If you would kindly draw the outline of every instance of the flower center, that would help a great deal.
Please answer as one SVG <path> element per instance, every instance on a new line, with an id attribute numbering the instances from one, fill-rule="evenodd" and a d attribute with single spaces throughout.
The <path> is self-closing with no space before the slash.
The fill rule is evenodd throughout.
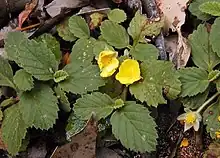
<path id="1" fill-rule="evenodd" d="M 195 113 L 191 112 L 187 114 L 185 120 L 186 123 L 191 124 L 189 123 L 194 123 L 196 121 L 196 117 Z"/>

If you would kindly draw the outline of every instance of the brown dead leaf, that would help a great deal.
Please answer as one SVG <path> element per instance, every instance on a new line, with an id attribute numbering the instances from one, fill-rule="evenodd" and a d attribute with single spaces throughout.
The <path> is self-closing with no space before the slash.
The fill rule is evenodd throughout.
<path id="1" fill-rule="evenodd" d="M 58 147 L 54 152 L 51 157 L 52 158 L 95 158 L 96 156 L 96 146 L 97 128 L 97 123 L 94 118 L 93 116 L 88 122 L 84 130 L 80 133 L 76 135 L 71 138 L 71 142 L 62 146 Z"/>
<path id="2" fill-rule="evenodd" d="M 205 158 L 219 158 L 220 156 L 220 144 L 218 143 L 211 143 L 208 148 L 210 148 L 205 152 L 204 157 Z"/>
<path id="3" fill-rule="evenodd" d="M 66 65 L 70 63 L 70 52 L 69 54 L 68 52 L 64 54 L 62 59 L 62 63 L 65 65 Z"/>
<path id="4" fill-rule="evenodd" d="M 91 21 L 90 21 L 89 25 L 91 30 L 92 29 L 93 30 L 94 29 L 100 25 L 102 21 L 105 16 L 105 15 L 98 12 L 94 12 L 96 13 L 92 13 L 90 16 Z"/>
<path id="5" fill-rule="evenodd" d="M 112 0 L 113 2 L 119 4 L 123 2 L 123 0 Z"/>
<path id="6" fill-rule="evenodd" d="M 15 29 L 20 30 L 22 27 L 22 25 L 26 20 L 29 16 L 32 11 L 34 10 L 38 3 L 38 0 L 32 0 L 31 2 L 26 4 L 25 6 L 25 10 L 20 13 L 18 18 L 19 24 L 18 22 L 18 27 Z"/>

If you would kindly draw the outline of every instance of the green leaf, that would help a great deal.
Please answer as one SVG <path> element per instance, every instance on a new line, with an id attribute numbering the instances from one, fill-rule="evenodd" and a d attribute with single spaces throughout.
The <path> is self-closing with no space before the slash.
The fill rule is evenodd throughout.
<path id="1" fill-rule="evenodd" d="M 195 110 L 199 108 L 206 100 L 208 96 L 209 92 L 210 89 L 208 87 L 205 91 L 205 92 L 197 94 L 197 95 L 190 97 L 185 97 L 181 99 L 182 103 L 183 103 L 184 107 Z"/>
<path id="2" fill-rule="evenodd" d="M 40 80 L 46 80 L 53 79 L 53 73 L 57 70 L 58 64 L 56 60 L 55 56 L 47 46 L 45 43 L 41 42 L 37 42 L 34 40 L 28 40 L 25 34 L 21 32 L 9 32 L 6 41 L 5 45 L 5 49 L 10 60 L 14 60 L 18 65 L 24 68 L 24 70 L 31 74 L 35 77 Z"/>
<path id="3" fill-rule="evenodd" d="M 177 96 L 180 92 L 181 88 L 180 89 L 181 84 L 179 80 L 178 81 L 178 76 L 175 71 L 174 67 L 172 63 L 167 61 L 160 61 L 154 60 L 150 61 L 144 61 L 141 65 L 141 72 L 143 79 L 143 80 L 129 86 L 130 93 L 134 95 L 136 99 L 138 99 L 142 102 L 146 101 L 149 106 L 156 106 L 159 104 L 163 104 L 167 103 L 163 96 L 162 91 L 163 88 L 166 88 L 169 95 L 170 91 L 177 91 L 176 96 L 172 96 L 173 97 L 172 99 L 177 97 Z"/>
<path id="4" fill-rule="evenodd" d="M 94 57 L 93 50 L 93 48 L 95 40 L 92 38 L 88 39 L 81 39 L 77 40 L 72 49 L 72 53 L 70 55 L 70 60 L 71 62 L 75 62 L 81 65 L 86 66 L 91 63 Z"/>
<path id="5" fill-rule="evenodd" d="M 81 18 L 83 17 L 77 16 L 72 16 L 71 18 L 70 16 L 69 22 L 69 26 L 70 30 L 74 35 L 75 36 L 79 38 L 89 38 L 90 36 L 90 31 L 88 26 L 85 20 L 86 19 Z"/>
<path id="6" fill-rule="evenodd" d="M 102 24 L 100 28 L 101 30 L 102 37 L 111 45 L 117 48 L 124 48 L 128 46 L 129 44 L 129 37 L 125 29 L 120 25 L 111 21 L 107 20 L 105 20 Z"/>
<path id="7" fill-rule="evenodd" d="M 19 90 L 26 91 L 27 91 L 31 90 L 34 86 L 34 81 L 31 74 L 27 73 L 24 69 L 21 69 L 17 71 L 13 78 L 14 79 L 14 83 L 15 83 Z"/>
<path id="8" fill-rule="evenodd" d="M 1 102 L 0 107 L 3 108 L 7 106 L 15 104 L 17 101 L 15 98 L 11 97 L 7 99 L 5 99 L 5 100 Z"/>
<path id="9" fill-rule="evenodd" d="M 101 92 L 93 92 L 95 93 L 85 95 L 78 99 L 75 104 L 74 107 L 75 113 L 77 117 L 78 115 L 81 119 L 86 120 L 88 120 L 91 116 L 93 112 L 96 119 L 99 120 L 102 118 L 104 118 L 111 114 L 111 113 L 114 109 L 114 100 L 111 99 L 108 95 L 100 93 Z"/>
<path id="10" fill-rule="evenodd" d="M 4 111 L 4 117 L 3 122 L 1 127 L 2 131 L 2 138 L 5 144 L 7 144 L 7 149 L 10 154 L 15 155 L 16 155 L 20 148 L 21 147 L 22 139 L 24 139 L 27 131 L 26 129 L 27 127 L 25 124 L 25 123 L 22 118 L 22 116 L 19 110 L 19 105 L 17 104 L 15 105 L 14 105 Z"/>
<path id="11" fill-rule="evenodd" d="M 13 74 L 12 69 L 10 65 L 7 60 L 2 58 L 1 56 L 0 59 L 0 85 L 2 86 L 6 86 L 16 89 L 14 84 L 13 81 Z"/>
<path id="12" fill-rule="evenodd" d="M 104 85 L 105 83 L 104 79 L 101 78 L 99 69 L 97 65 L 89 65 L 86 67 L 81 66 L 79 63 L 73 62 L 65 66 L 64 71 L 66 71 L 69 75 L 68 79 L 59 83 L 59 84 L 64 91 L 69 92 L 80 94 L 83 94 L 88 92 L 89 91 L 99 90 L 98 89 L 98 87 L 100 87 Z"/>
<path id="13" fill-rule="evenodd" d="M 57 98 L 53 95 L 53 91 L 52 90 L 49 86 L 45 85 L 39 85 L 33 89 L 29 92 L 25 92 L 21 94 L 19 104 L 23 119 L 28 126 L 29 127 L 33 127 L 43 129 L 48 129 L 53 126 L 53 125 L 58 117 L 58 111 L 59 109 L 57 103 Z"/>
<path id="14" fill-rule="evenodd" d="M 149 59 L 157 59 L 158 57 L 158 52 L 159 52 L 157 48 L 154 45 L 150 44 L 137 44 L 136 46 L 132 48 L 130 52 L 133 57 L 137 60 L 143 61 Z"/>
<path id="15" fill-rule="evenodd" d="M 69 76 L 67 72 L 63 70 L 59 70 L 55 72 L 54 75 L 54 80 L 57 84 L 58 83 L 68 78 Z"/>
<path id="16" fill-rule="evenodd" d="M 116 99 L 114 103 L 114 109 L 118 109 L 123 107 L 124 105 L 125 107 L 125 104 L 123 100 L 121 99 Z"/>
<path id="17" fill-rule="evenodd" d="M 206 126 L 206 129 L 210 134 L 213 139 L 217 139 L 216 138 L 215 132 L 219 132 L 220 122 L 218 119 L 218 118 L 220 115 L 220 101 L 218 100 L 206 109 L 203 114 L 203 123 L 208 126 Z"/>
<path id="18" fill-rule="evenodd" d="M 215 16 L 220 16 L 220 2 L 212 1 L 214 2 L 210 1 L 207 1 L 209 2 L 206 2 L 200 5 L 199 8 L 201 11 L 207 14 L 209 14 Z"/>
<path id="19" fill-rule="evenodd" d="M 220 39 L 220 35 L 219 31 L 220 27 L 220 18 L 217 18 L 212 26 L 210 34 L 210 42 L 212 46 L 213 51 L 216 52 L 219 57 L 220 57 L 220 49 L 219 42 L 218 42 Z"/>
<path id="20" fill-rule="evenodd" d="M 209 40 L 209 33 L 207 32 L 207 28 L 203 25 L 202 24 L 198 26 L 197 30 L 194 31 L 193 34 L 190 35 L 189 39 L 192 49 L 192 57 L 194 64 L 200 68 L 210 71 L 218 64 L 220 63 L 220 59 L 217 55 L 212 49 L 211 44 Z"/>
<path id="21" fill-rule="evenodd" d="M 71 137 L 79 133 L 83 130 L 86 125 L 87 121 L 80 119 L 80 117 L 78 117 L 72 112 L 69 117 L 68 119 L 68 123 L 65 129 L 66 131 L 67 138 L 69 141 Z"/>
<path id="22" fill-rule="evenodd" d="M 129 25 L 128 30 L 129 35 L 133 38 L 134 44 L 137 44 L 139 42 L 143 42 L 145 36 L 156 36 L 160 33 L 161 29 L 162 28 L 164 23 L 163 19 L 160 19 L 162 20 L 155 22 L 157 21 L 151 21 L 147 19 L 147 17 L 141 14 L 140 11 L 137 11 L 135 15 L 131 21 Z"/>
<path id="23" fill-rule="evenodd" d="M 220 75 L 220 71 L 218 70 L 213 70 L 208 74 L 208 78 L 209 82 L 211 82 L 218 79 Z"/>
<path id="24" fill-rule="evenodd" d="M 66 94 L 59 85 L 55 87 L 54 86 L 54 90 L 57 96 L 57 97 L 59 100 L 61 104 L 59 104 L 61 109 L 65 111 L 66 112 L 70 112 L 71 111 L 70 104 L 66 95 Z"/>
<path id="25" fill-rule="evenodd" d="M 73 33 L 70 31 L 69 24 L 69 19 L 64 20 L 62 23 L 61 22 L 58 26 L 57 24 L 57 31 L 59 36 L 62 37 L 63 40 L 72 42 L 76 40 L 78 38 L 76 37 L 75 37 Z"/>
<path id="26" fill-rule="evenodd" d="M 132 101 L 127 101 L 129 102 L 125 102 L 125 106 L 121 109 L 113 113 L 111 117 L 110 121 L 112 125 L 112 131 L 114 135 L 117 139 L 119 139 L 123 146 L 127 148 L 135 151 L 138 152 L 138 151 L 142 153 L 147 151 L 148 152 L 154 151 L 156 150 L 157 138 L 156 124 L 151 116 L 149 114 L 151 113 L 145 107 Z"/>
<path id="27" fill-rule="evenodd" d="M 110 50 L 114 51 L 114 48 L 106 43 L 105 41 L 97 41 L 94 43 L 93 52 L 94 53 L 96 57 L 98 57 L 100 53 L 101 52 L 105 50 Z"/>
<path id="28" fill-rule="evenodd" d="M 107 15 L 109 20 L 110 20 L 114 22 L 119 23 L 124 22 L 127 18 L 126 14 L 123 10 L 119 9 L 114 9 L 110 11 Z"/>
<path id="29" fill-rule="evenodd" d="M 199 9 L 199 6 L 204 3 L 210 1 L 215 1 L 213 0 L 193 0 L 189 7 L 189 11 L 195 16 L 199 19 L 205 21 L 210 19 L 211 17 L 211 15 L 204 13 Z"/>
<path id="30" fill-rule="evenodd" d="M 52 52 L 55 56 L 57 61 L 60 61 L 62 56 L 62 54 L 60 50 L 60 45 L 58 41 L 57 41 L 55 37 L 54 38 L 51 34 L 45 33 L 44 34 L 38 37 L 37 40 L 38 41 L 40 41 L 46 44 L 46 45 Z"/>
<path id="31" fill-rule="evenodd" d="M 0 111 L 0 121 L 4 120 L 3 119 L 3 113 L 1 109 Z"/>
<path id="32" fill-rule="evenodd" d="M 183 68 L 179 70 L 180 80 L 182 84 L 182 88 L 180 96 L 184 97 L 189 96 L 193 96 L 203 92 L 207 89 L 209 85 L 208 74 L 205 70 L 198 68 L 194 67 L 190 67 L 188 68 Z"/>

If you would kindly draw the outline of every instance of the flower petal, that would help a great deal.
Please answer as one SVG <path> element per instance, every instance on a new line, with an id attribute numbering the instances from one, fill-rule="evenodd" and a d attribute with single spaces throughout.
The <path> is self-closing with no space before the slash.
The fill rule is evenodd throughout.
<path id="1" fill-rule="evenodd" d="M 117 57 L 118 53 L 114 51 L 109 50 L 105 50 L 105 51 L 100 52 L 98 59 L 98 64 L 100 69 L 102 69 L 110 63 L 112 59 Z"/>
<path id="2" fill-rule="evenodd" d="M 194 130 L 197 131 L 198 131 L 200 125 L 200 121 L 198 120 L 197 119 L 193 125 Z"/>
<path id="3" fill-rule="evenodd" d="M 119 66 L 119 62 L 117 58 L 113 58 L 109 64 L 110 65 L 105 66 L 101 71 L 101 72 L 100 76 L 103 77 L 108 77 L 114 74 L 114 73 L 118 67 Z"/>
<path id="4" fill-rule="evenodd" d="M 184 132 L 185 132 L 191 128 L 192 126 L 193 128 L 193 124 L 189 124 L 185 123 L 184 128 Z"/>
<path id="5" fill-rule="evenodd" d="M 177 120 L 181 121 L 179 120 L 185 120 L 186 116 L 186 113 L 184 113 L 180 115 L 177 117 Z"/>

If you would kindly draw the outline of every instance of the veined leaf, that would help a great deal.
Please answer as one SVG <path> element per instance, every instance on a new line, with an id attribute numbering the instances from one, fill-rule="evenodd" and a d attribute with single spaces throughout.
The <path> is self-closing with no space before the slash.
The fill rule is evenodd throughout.
<path id="1" fill-rule="evenodd" d="M 73 62 L 65 66 L 64 71 L 66 71 L 69 75 L 68 79 L 67 79 L 64 81 L 59 83 L 59 84 L 64 91 L 69 92 L 81 94 L 84 94 L 89 91 L 97 90 L 98 88 L 99 87 L 104 85 L 105 84 L 104 80 L 100 77 L 100 71 L 97 65 L 89 65 L 84 67 L 78 63 L 73 61 Z"/>
<path id="2" fill-rule="evenodd" d="M 219 33 L 220 25 L 220 17 L 218 18 L 217 18 L 212 26 L 210 34 L 210 42 L 212 46 L 212 48 L 214 51 L 214 53 L 215 51 L 220 58 L 220 49 L 219 42 L 218 42 L 220 39 L 220 31 Z"/>
<path id="3" fill-rule="evenodd" d="M 69 26 L 70 30 L 74 35 L 75 36 L 79 38 L 88 38 L 90 37 L 90 33 L 89 28 L 85 20 L 86 19 L 81 18 L 83 17 L 77 16 L 72 16 L 71 18 L 70 16 L 69 22 Z"/>
<path id="4" fill-rule="evenodd" d="M 166 93 L 169 94 L 171 90 L 173 93 L 174 89 L 177 92 L 175 97 L 172 94 L 172 99 L 176 98 L 179 93 L 180 93 L 181 89 L 180 87 L 181 85 L 180 81 L 178 79 L 178 75 L 176 74 L 172 63 L 167 61 L 161 61 L 154 60 L 150 61 L 144 61 L 141 65 L 141 72 L 143 79 L 144 80 L 133 84 L 129 87 L 130 92 L 134 95 L 136 99 L 138 99 L 143 102 L 146 101 L 149 106 L 156 106 L 159 104 L 164 104 L 167 102 L 164 98 L 162 93 L 162 89 L 165 88 L 167 89 Z"/>
<path id="5" fill-rule="evenodd" d="M 112 125 L 112 131 L 115 137 L 120 140 L 121 143 L 127 148 L 136 151 L 142 152 L 142 153 L 147 151 L 148 152 L 155 151 L 157 142 L 157 132 L 155 128 L 156 124 L 151 116 L 149 114 L 151 113 L 145 107 L 132 101 L 127 101 L 129 102 L 125 102 L 125 106 L 112 114 L 110 121 Z"/>
<path id="6" fill-rule="evenodd" d="M 57 84 L 58 83 L 68 78 L 69 76 L 69 75 L 66 71 L 62 70 L 59 70 L 55 72 L 54 75 L 54 80 Z"/>
<path id="7" fill-rule="evenodd" d="M 13 74 L 12 69 L 10 65 L 7 60 L 2 58 L 1 56 L 0 59 L 0 85 L 2 86 L 6 86 L 16 89 L 14 84 L 13 81 Z"/>
<path id="8" fill-rule="evenodd" d="M 2 127 L 2 138 L 5 144 L 7 144 L 7 148 L 9 153 L 13 155 L 16 155 L 20 148 L 21 147 L 22 139 L 24 139 L 27 131 L 27 127 L 23 119 L 19 109 L 20 104 L 15 104 L 4 111 L 4 117 Z"/>
<path id="9" fill-rule="evenodd" d="M 105 20 L 102 24 L 100 28 L 101 30 L 102 37 L 111 45 L 117 48 L 124 48 L 129 45 L 129 37 L 125 29 L 120 25 L 114 22 L 107 20 Z"/>
<path id="10" fill-rule="evenodd" d="M 6 41 L 5 45 L 5 49 L 10 60 L 14 60 L 18 65 L 24 68 L 24 70 L 31 74 L 35 77 L 40 80 L 46 80 L 53 79 L 53 73 L 57 70 L 58 64 L 56 60 L 55 56 L 47 46 L 45 43 L 41 42 L 37 42 L 34 40 L 28 40 L 24 33 L 18 32 L 9 32 Z"/>
<path id="11" fill-rule="evenodd" d="M 107 16 L 108 16 L 108 19 L 114 22 L 119 23 L 123 22 L 127 19 L 127 15 L 126 14 L 123 10 L 119 9 L 114 9 L 110 11 Z"/>
<path id="12" fill-rule="evenodd" d="M 211 46 L 211 44 L 209 40 L 209 33 L 207 32 L 207 28 L 203 25 L 202 24 L 198 26 L 197 30 L 194 31 L 193 34 L 190 35 L 189 39 L 192 49 L 192 57 L 194 64 L 200 68 L 210 71 L 218 64 L 220 63 L 220 59 L 217 55 L 213 50 Z"/>
<path id="13" fill-rule="evenodd" d="M 96 119 L 99 120 L 102 118 L 104 118 L 111 114 L 114 108 L 114 100 L 111 99 L 108 95 L 100 93 L 101 92 L 93 92 L 95 93 L 85 95 L 78 99 L 75 104 L 74 107 L 75 113 L 77 117 L 78 115 L 81 119 L 86 120 L 88 120 L 91 116 L 93 112 Z"/>
<path id="14" fill-rule="evenodd" d="M 213 139 L 216 139 L 216 135 L 215 132 L 220 132 L 219 130 L 220 124 L 220 120 L 219 122 L 218 118 L 220 115 L 220 102 L 218 98 L 218 101 L 217 101 L 210 106 L 204 111 L 203 116 L 203 123 L 208 126 L 206 126 L 206 129 L 210 134 Z"/>
<path id="15" fill-rule="evenodd" d="M 208 75 L 208 80 L 211 82 L 217 80 L 220 76 L 220 71 L 218 70 L 212 70 Z"/>
<path id="16" fill-rule="evenodd" d="M 38 37 L 37 40 L 38 41 L 40 41 L 46 44 L 47 46 L 52 52 L 55 56 L 57 61 L 59 62 L 61 60 L 62 54 L 60 50 L 60 45 L 58 41 L 57 41 L 55 37 L 54 37 L 50 34 L 44 33 L 44 34 Z"/>
<path id="17" fill-rule="evenodd" d="M 15 83 L 19 90 L 26 91 L 31 90 L 34 86 L 34 81 L 31 74 L 27 73 L 24 69 L 19 69 L 21 70 L 18 70 L 13 78 L 14 79 L 14 83 Z"/>
<path id="18" fill-rule="evenodd" d="M 69 24 L 69 19 L 65 19 L 63 22 L 58 25 L 57 26 L 57 31 L 59 36 L 62 37 L 63 40 L 67 41 L 71 41 L 71 42 L 76 40 L 78 38 L 76 37 L 75 37 L 73 33 L 70 31 Z"/>
<path id="19" fill-rule="evenodd" d="M 134 47 L 132 48 L 130 52 L 133 57 L 137 60 L 144 61 L 144 60 L 153 59 L 157 59 L 158 57 L 159 50 L 153 45 L 151 44 L 139 44 L 139 43 Z"/>
<path id="20" fill-rule="evenodd" d="M 53 91 L 52 90 L 49 86 L 45 85 L 39 85 L 33 89 L 29 92 L 24 92 L 21 94 L 19 104 L 23 119 L 28 126 L 29 127 L 33 127 L 43 129 L 48 129 L 53 126 L 53 125 L 58 117 L 58 111 L 59 109 L 57 104 L 58 102 L 57 98 L 53 95 Z"/>
<path id="21" fill-rule="evenodd" d="M 96 57 L 98 57 L 100 52 L 104 51 L 105 50 L 110 50 L 114 51 L 114 48 L 106 43 L 105 41 L 96 41 L 94 44 L 93 48 L 93 52 Z"/>
<path id="22" fill-rule="evenodd" d="M 181 89 L 182 87 L 181 94 L 179 94 L 183 97 L 189 96 L 193 96 L 199 93 L 201 93 L 205 91 L 208 87 L 209 86 L 208 73 L 204 70 L 199 68 L 193 67 L 189 67 L 191 68 L 183 68 L 179 70 L 180 80 L 182 84 L 182 85 Z"/>
<path id="23" fill-rule="evenodd" d="M 202 12 L 215 16 L 220 16 L 220 2 L 214 1 L 209 1 L 207 2 L 206 2 L 200 5 L 199 8 Z"/>

